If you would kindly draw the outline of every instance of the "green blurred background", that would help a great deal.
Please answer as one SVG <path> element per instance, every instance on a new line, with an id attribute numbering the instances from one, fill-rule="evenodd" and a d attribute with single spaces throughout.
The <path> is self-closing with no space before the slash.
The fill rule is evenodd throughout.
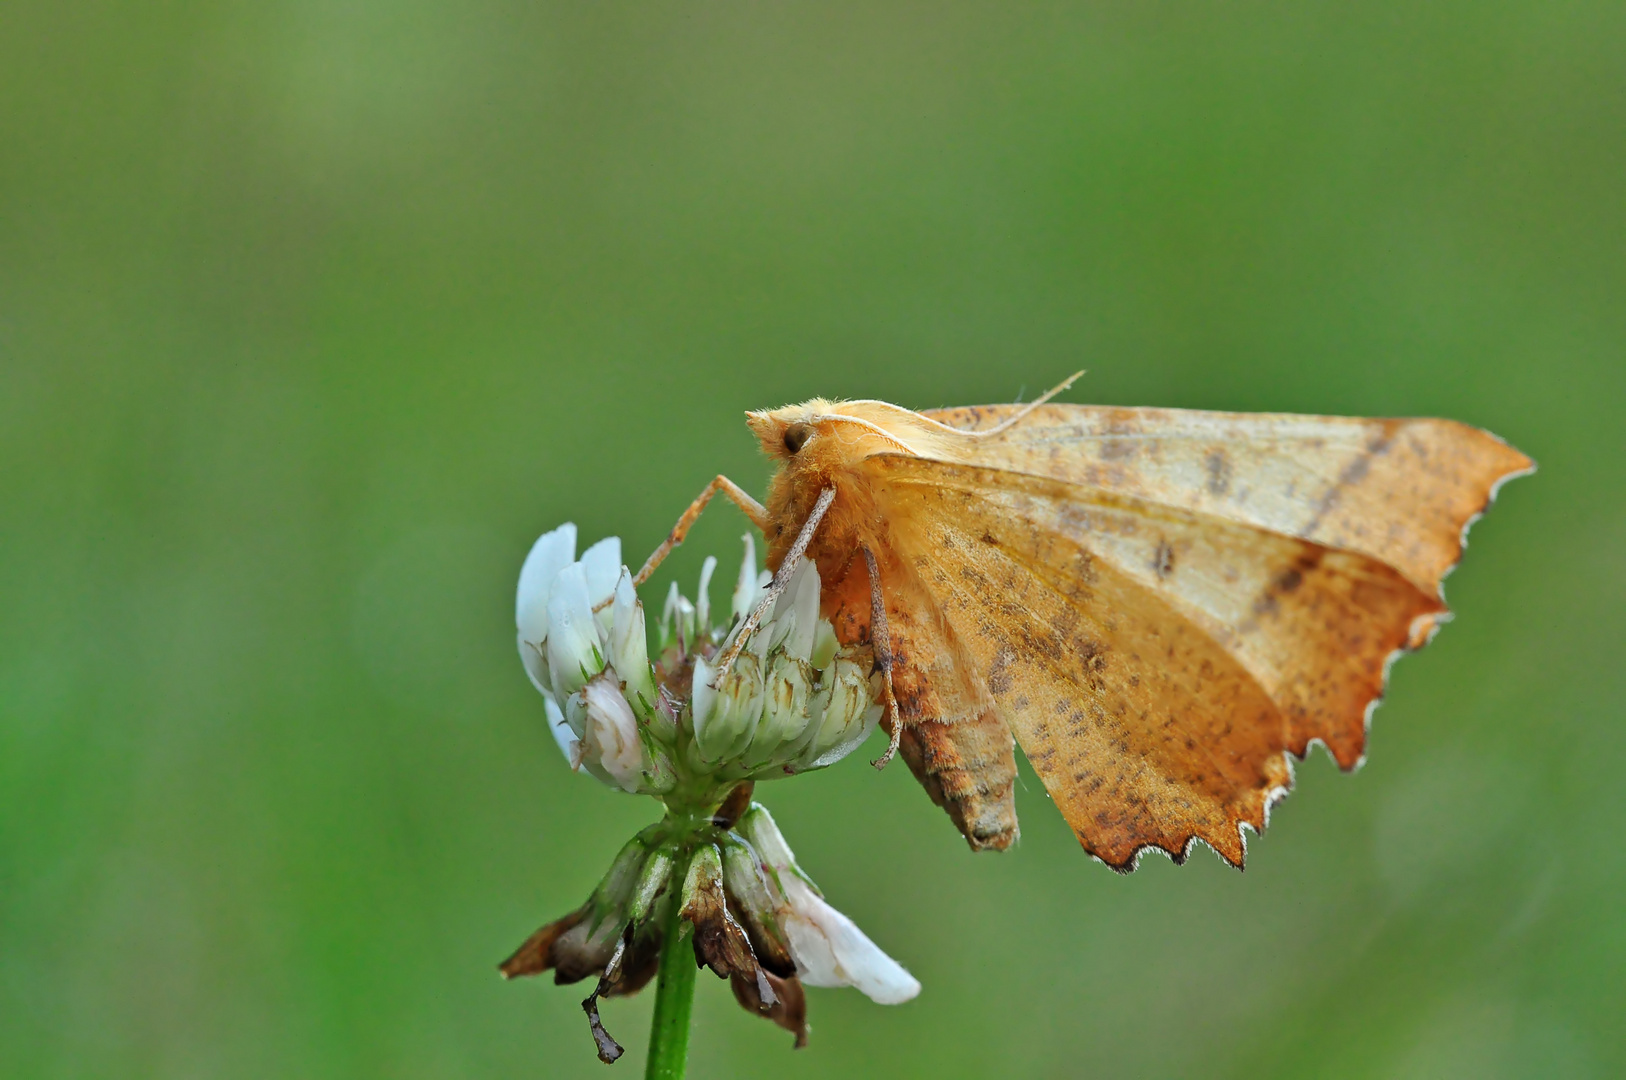
<path id="1" fill-rule="evenodd" d="M 1125 879 L 1086 859 L 1028 771 L 1018 850 L 975 857 L 900 766 L 877 776 L 858 755 L 828 773 L 760 790 L 824 891 L 925 983 L 916 1002 L 884 1009 L 849 991 L 812 991 L 810 1049 L 736 1008 L 722 983 L 702 975 L 692 1056 L 695 1076 L 1626 1076 L 1626 787 L 1626 509 L 1626 6 L 1616 2 L 1279 3 L 542 5 L 504 0 L 14 3 L 0 11 L 0 1075 L 20 1077 L 600 1076 L 574 987 L 500 982 L 493 965 L 535 927 L 580 903 L 620 842 L 657 810 L 567 771 L 514 653 L 511 588 L 529 542 L 566 518 L 640 557 L 716 471 L 759 490 L 766 476 L 740 411 L 816 395 L 878 396 L 914 407 L 1016 400 L 1087 367 L 1070 401 L 1458 418 L 1494 429 L 1540 460 L 1542 473 L 1507 487 L 1448 589 L 1459 617 L 1423 655 L 1399 664 L 1363 771 L 1345 777 L 1318 751 L 1240 875 L 1203 852 L 1181 870 L 1156 857 Z M 654 584 L 691 579 L 708 550 L 733 563 L 744 519 L 720 508 Z M 630 1053 L 613 1075 L 639 1076 L 651 994 L 605 1009 Z"/>

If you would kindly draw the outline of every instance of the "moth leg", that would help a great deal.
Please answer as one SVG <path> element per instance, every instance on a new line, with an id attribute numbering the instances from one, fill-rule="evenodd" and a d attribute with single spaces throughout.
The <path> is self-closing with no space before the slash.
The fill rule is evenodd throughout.
<path id="1" fill-rule="evenodd" d="M 792 575 L 803 557 L 822 519 L 834 501 L 836 489 L 830 486 L 823 490 L 775 575 L 764 597 L 748 615 L 734 637 L 733 643 L 717 663 L 713 686 L 727 674 L 749 635 L 757 628 L 762 618 L 788 585 Z"/>
<path id="2" fill-rule="evenodd" d="M 870 633 L 876 656 L 876 663 L 882 674 L 885 718 L 889 720 L 889 745 L 881 757 L 872 763 L 878 769 L 883 769 L 897 753 L 901 735 L 901 720 L 892 683 L 892 654 L 884 601 L 878 567 L 873 553 L 868 546 L 861 546 L 869 576 L 872 603 Z"/>
<path id="3" fill-rule="evenodd" d="M 667 537 L 648 558 L 633 580 L 634 587 L 645 583 L 671 551 L 682 543 L 711 498 L 720 491 L 739 507 L 759 530 L 765 531 L 768 523 L 768 514 L 765 508 L 726 476 L 718 475 L 686 509 Z"/>

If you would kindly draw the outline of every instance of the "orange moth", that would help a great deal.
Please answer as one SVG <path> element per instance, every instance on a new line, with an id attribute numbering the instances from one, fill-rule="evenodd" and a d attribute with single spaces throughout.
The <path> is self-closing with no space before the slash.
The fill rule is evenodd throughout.
<path id="1" fill-rule="evenodd" d="M 1246 852 L 1242 826 L 1262 831 L 1270 806 L 1291 787 L 1292 765 L 1318 739 L 1346 771 L 1362 762 L 1368 721 L 1395 655 L 1424 645 L 1447 614 L 1440 582 L 1460 557 L 1466 528 L 1488 505 L 1502 481 L 1532 471 L 1531 460 L 1493 435 L 1455 421 L 1248 414 L 1049 403 L 1072 379 L 1034 403 L 915 411 L 878 401 L 814 401 L 749 415 L 747 423 L 777 467 L 765 507 L 721 475 L 695 500 L 637 576 L 640 584 L 684 536 L 709 499 L 722 491 L 764 532 L 777 588 L 802 557 L 815 559 L 823 582 L 822 609 L 843 643 L 872 643 L 885 682 L 886 764 L 895 750 L 975 849 L 1005 849 L 1016 840 L 1014 737 L 1088 853 L 1123 871 L 1146 849 L 1160 848 L 1180 863 L 1199 839 L 1239 868 Z"/>

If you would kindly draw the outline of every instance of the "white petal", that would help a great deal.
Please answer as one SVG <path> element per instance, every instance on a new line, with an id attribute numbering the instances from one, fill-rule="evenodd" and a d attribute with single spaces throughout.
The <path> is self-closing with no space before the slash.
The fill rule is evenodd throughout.
<path id="1" fill-rule="evenodd" d="M 591 608 L 584 569 L 581 563 L 572 563 L 559 572 L 551 587 L 547 611 L 548 615 L 547 656 L 555 697 L 561 702 L 581 687 L 587 678 L 598 672 L 603 654 Z"/>
<path id="2" fill-rule="evenodd" d="M 623 695 L 613 669 L 607 668 L 584 687 L 587 718 L 584 745 L 584 758 L 590 765 L 596 765 L 624 790 L 630 793 L 638 792 L 645 766 L 644 751 L 633 712 Z"/>
<path id="3" fill-rule="evenodd" d="M 696 605 L 698 633 L 707 635 L 711 629 L 709 587 L 718 562 L 715 556 L 706 556 L 700 574 Z"/>
<path id="4" fill-rule="evenodd" d="M 801 980 L 808 985 L 830 987 L 851 985 L 880 1004 L 897 1004 L 911 999 L 919 993 L 921 984 L 896 962 L 879 949 L 852 921 L 828 904 L 802 875 L 788 846 L 767 810 L 755 804 L 738 822 L 735 828 L 747 839 L 764 865 L 770 868 L 786 903 L 780 915 Z"/>
<path id="5" fill-rule="evenodd" d="M 701 742 L 702 751 L 712 750 L 708 760 L 720 760 L 739 756 L 750 743 L 761 720 L 765 701 L 764 667 L 760 658 L 746 651 L 737 657 L 732 668 L 718 680 L 719 709 L 714 717 L 710 748 Z"/>
<path id="6" fill-rule="evenodd" d="M 550 587 L 559 570 L 574 560 L 577 536 L 576 525 L 567 523 L 541 536 L 532 547 L 522 565 L 516 595 L 516 622 L 522 640 L 539 644 L 546 638 L 546 611 Z"/>
<path id="7" fill-rule="evenodd" d="M 848 654 L 838 654 L 823 674 L 819 691 L 810 702 L 810 714 L 814 714 L 814 721 L 808 724 L 808 736 L 793 765 L 796 771 L 818 769 L 833 764 L 850 753 L 867 739 L 877 724 L 882 712 L 878 701 L 880 678 L 872 676 Z"/>
<path id="8" fill-rule="evenodd" d="M 816 567 L 811 559 L 805 559 L 794 572 L 792 580 L 776 608 L 786 608 L 793 624 L 783 644 L 789 654 L 804 661 L 810 658 L 817 629 L 821 584 Z"/>
<path id="9" fill-rule="evenodd" d="M 616 587 L 612 611 L 609 661 L 626 683 L 629 694 L 642 694 L 647 702 L 653 703 L 655 693 L 649 666 L 644 612 L 637 598 L 630 571 L 624 567 Z"/>
<path id="10" fill-rule="evenodd" d="M 704 659 L 697 656 L 694 663 L 690 702 L 691 721 L 696 739 L 700 739 L 700 734 L 709 725 L 718 704 L 718 693 L 711 685 L 715 671 Z"/>
<path id="11" fill-rule="evenodd" d="M 527 641 L 522 630 L 518 636 L 518 648 L 526 673 L 535 687 L 544 694 L 551 697 L 551 683 L 546 660 L 545 645 Z"/>
<path id="12" fill-rule="evenodd" d="M 546 696 L 545 705 L 549 728 L 566 760 L 574 771 L 579 768 L 582 760 L 582 748 L 580 743 L 566 721 L 562 712 L 551 696 Z"/>
<path id="13" fill-rule="evenodd" d="M 881 705 L 875 703 L 858 716 L 857 722 L 848 724 L 831 743 L 820 746 L 817 753 L 804 752 L 801 758 L 786 767 L 795 771 L 811 771 L 824 768 L 834 764 L 847 756 L 864 743 L 874 731 L 884 711 Z"/>
<path id="14" fill-rule="evenodd" d="M 673 622 L 676 639 L 685 651 L 693 649 L 696 641 L 696 611 L 693 605 L 685 596 L 677 594 Z"/>
<path id="15" fill-rule="evenodd" d="M 852 921 L 823 900 L 799 876 L 781 873 L 781 880 L 789 910 L 781 918 L 800 977 L 806 985 L 828 987 L 851 985 L 879 1004 L 898 1004 L 914 998 L 921 989 L 919 982 L 868 938 Z"/>
<path id="16" fill-rule="evenodd" d="M 580 560 L 584 569 L 589 597 L 593 607 L 611 597 L 622 568 L 621 547 L 619 537 L 608 537 L 596 543 L 583 552 Z"/>
<path id="17" fill-rule="evenodd" d="M 810 720 L 808 708 L 814 674 L 806 663 L 786 653 L 777 653 L 765 677 L 763 715 L 744 754 L 744 764 L 753 769 L 763 768 L 772 760 L 785 756 L 797 746 Z"/>
<path id="18" fill-rule="evenodd" d="M 822 670 L 830 664 L 840 645 L 832 626 L 826 619 L 818 620 L 810 662 L 817 669 Z"/>
<path id="19" fill-rule="evenodd" d="M 736 586 L 732 598 L 732 613 L 736 620 L 743 619 L 756 604 L 760 594 L 756 582 L 755 552 L 753 537 L 748 533 L 742 536 L 744 544 L 744 556 Z"/>
<path id="20" fill-rule="evenodd" d="M 759 804 L 755 804 L 736 822 L 736 830 L 750 842 L 763 863 L 777 872 L 796 873 L 794 856 L 767 809 Z"/>
<path id="21" fill-rule="evenodd" d="M 670 639 L 676 632 L 673 621 L 679 610 L 682 600 L 678 585 L 674 580 L 670 585 L 661 616 L 660 627 L 663 640 Z"/>

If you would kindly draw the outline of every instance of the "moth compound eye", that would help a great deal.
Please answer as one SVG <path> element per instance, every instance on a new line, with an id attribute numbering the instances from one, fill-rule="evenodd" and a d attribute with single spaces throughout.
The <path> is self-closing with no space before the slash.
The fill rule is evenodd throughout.
<path id="1" fill-rule="evenodd" d="M 797 454 L 812 434 L 812 430 L 808 425 L 799 424 L 788 427 L 785 431 L 783 437 L 783 444 L 787 452 L 791 455 Z"/>

